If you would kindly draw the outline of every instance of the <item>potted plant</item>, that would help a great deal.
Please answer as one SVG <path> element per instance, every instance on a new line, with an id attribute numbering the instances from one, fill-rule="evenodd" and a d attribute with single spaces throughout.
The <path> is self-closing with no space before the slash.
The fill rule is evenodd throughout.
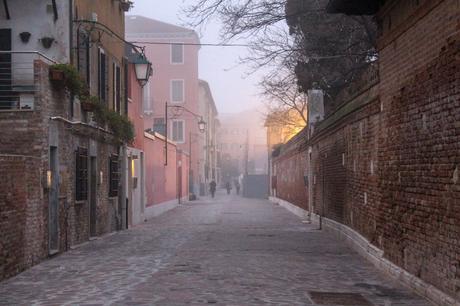
<path id="1" fill-rule="evenodd" d="M 126 12 L 129 11 L 132 6 L 132 2 L 128 0 L 120 0 L 120 6 L 122 10 Z"/>
<path id="2" fill-rule="evenodd" d="M 106 120 L 109 128 L 113 133 L 116 139 L 122 142 L 130 143 L 134 140 L 135 134 L 133 125 L 129 118 L 118 113 L 112 110 L 106 110 Z"/>
<path id="3" fill-rule="evenodd" d="M 19 35 L 21 40 L 23 43 L 27 43 L 29 40 L 31 36 L 31 33 L 29 32 L 21 32 Z"/>
<path id="4" fill-rule="evenodd" d="M 86 94 L 82 94 L 82 90 L 84 90 L 84 83 L 81 79 L 79 73 L 75 67 L 69 64 L 54 64 L 56 65 L 51 65 L 49 69 L 50 73 L 49 77 L 52 82 L 57 86 L 62 87 L 68 90 L 71 94 L 84 96 Z"/>
<path id="5" fill-rule="evenodd" d="M 49 49 L 54 41 L 54 38 L 50 37 L 43 37 L 42 39 L 41 37 L 41 42 L 44 48 Z"/>
<path id="6" fill-rule="evenodd" d="M 54 82 L 55 83 L 63 83 L 64 79 L 64 73 L 62 70 L 54 68 L 55 67 L 50 67 L 49 70 L 49 77 L 50 81 Z"/>
<path id="7" fill-rule="evenodd" d="M 88 112 L 94 112 L 98 106 L 99 101 L 98 97 L 92 96 L 84 96 L 80 97 L 80 102 L 82 110 Z"/>

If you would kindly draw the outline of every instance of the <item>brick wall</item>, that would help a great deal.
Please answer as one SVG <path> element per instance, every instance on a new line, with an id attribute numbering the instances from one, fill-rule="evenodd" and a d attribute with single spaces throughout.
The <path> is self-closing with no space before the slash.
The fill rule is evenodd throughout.
<path id="1" fill-rule="evenodd" d="M 2 183 L 0 186 L 0 280 L 13 275 L 38 262 L 47 256 L 46 225 L 44 221 L 46 212 L 42 204 L 43 200 L 41 181 L 41 160 L 29 157 L 10 156 L 0 155 L 0 172 L 2 175 Z"/>
<path id="2" fill-rule="evenodd" d="M 97 163 L 98 182 L 97 187 L 97 219 L 96 234 L 101 235 L 121 228 L 120 207 L 117 197 L 109 199 L 109 174 L 108 166 L 110 154 L 118 154 L 118 146 L 109 133 L 84 124 L 70 123 L 65 118 L 70 118 L 70 103 L 65 93 L 52 87 L 48 79 L 48 66 L 39 60 L 34 62 L 36 91 L 34 111 L 4 111 L 0 112 L 0 150 L 0 175 L 3 179 L 0 190 L 0 279 L 11 276 L 39 262 L 48 256 L 49 190 L 45 188 L 46 173 L 50 168 L 50 145 L 58 147 L 59 190 L 58 219 L 59 227 L 58 249 L 61 253 L 71 246 L 89 240 L 89 201 L 75 202 L 75 152 L 78 147 L 90 148 L 92 143 Z M 58 115 L 61 119 L 51 120 Z M 102 181 L 98 177 L 102 171 Z"/>
<path id="3" fill-rule="evenodd" d="M 277 196 L 298 206 L 305 209 L 308 209 L 308 197 L 307 188 L 304 181 L 304 177 L 307 160 L 307 152 L 299 153 L 295 151 L 285 155 L 276 160 L 274 173 L 277 178 L 276 183 L 276 188 Z"/>
<path id="4" fill-rule="evenodd" d="M 460 185 L 458 179 L 458 170 L 460 163 L 460 127 L 458 123 L 460 119 L 460 6 L 456 0 L 427 1 L 427 5 L 418 8 L 412 12 L 418 22 L 408 26 L 405 32 L 398 33 L 397 29 L 384 35 L 381 40 L 381 98 L 383 106 L 382 125 L 379 142 L 379 186 L 381 197 L 376 217 L 387 222 L 379 222 L 378 230 L 386 256 L 393 262 L 460 300 L 460 234 Z"/>
<path id="5" fill-rule="evenodd" d="M 418 6 L 408 5 L 394 14 L 405 14 L 412 18 L 396 18 L 397 23 L 392 30 L 384 29 L 380 42 L 379 83 L 341 103 L 342 107 L 317 126 L 313 138 L 306 142 L 295 154 L 305 156 L 309 146 L 312 150 L 311 170 L 314 177 L 311 187 L 314 212 L 342 223 L 354 229 L 383 251 L 386 258 L 409 272 L 457 299 L 460 299 L 460 193 L 459 169 L 460 165 L 460 18 L 460 7 L 457 0 L 425 1 Z M 279 157 L 274 160 L 274 164 L 295 158 L 285 153 L 291 151 L 285 147 Z M 278 184 L 278 195 L 289 201 L 288 192 L 281 191 Z M 306 167 L 299 162 L 299 167 Z"/>

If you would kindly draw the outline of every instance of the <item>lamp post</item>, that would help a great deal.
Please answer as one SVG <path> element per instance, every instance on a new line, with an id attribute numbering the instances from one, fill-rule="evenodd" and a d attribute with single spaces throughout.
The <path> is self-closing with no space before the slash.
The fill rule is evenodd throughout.
<path id="1" fill-rule="evenodd" d="M 194 116 L 198 121 L 198 128 L 201 134 L 206 131 L 206 122 L 204 121 L 202 116 L 195 113 L 191 111 L 185 107 L 180 105 L 169 105 L 166 101 L 165 106 L 165 161 L 164 165 L 167 166 L 168 164 L 168 109 L 171 108 L 177 110 L 182 110 Z M 192 161 L 191 130 L 189 136 L 189 186 L 191 186 L 192 178 L 191 173 L 192 175 L 191 164 L 192 166 Z"/>
<path id="2" fill-rule="evenodd" d="M 168 154 L 167 148 L 168 140 L 167 142 L 168 136 L 168 109 L 171 108 L 178 110 L 182 110 L 187 112 L 194 116 L 197 119 L 199 119 L 198 124 L 199 132 L 204 133 L 206 129 L 206 123 L 203 119 L 202 116 L 195 113 L 186 108 L 186 107 L 178 105 L 169 105 L 166 101 L 165 106 L 165 157 L 165 161 L 164 165 L 167 166 L 168 162 L 167 154 Z"/>

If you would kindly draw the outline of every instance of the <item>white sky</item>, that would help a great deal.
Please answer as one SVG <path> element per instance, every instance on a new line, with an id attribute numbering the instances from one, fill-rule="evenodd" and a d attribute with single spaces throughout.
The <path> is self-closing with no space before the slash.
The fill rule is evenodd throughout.
<path id="1" fill-rule="evenodd" d="M 261 72 L 247 76 L 248 68 L 238 64 L 239 57 L 244 56 L 247 52 L 246 48 L 238 47 L 201 47 L 200 54 L 199 70 L 200 78 L 206 80 L 210 85 L 219 113 L 239 112 L 248 109 L 258 108 L 261 107 L 260 99 L 257 95 L 259 91 L 257 84 L 260 79 Z M 134 8 L 128 13 L 134 15 L 140 15 L 154 19 L 178 25 L 183 25 L 184 16 L 180 16 L 180 7 L 194 2 L 194 0 L 134 0 Z M 218 43 L 219 39 L 218 35 L 219 25 L 215 22 L 208 25 L 201 38 L 201 43 Z"/>

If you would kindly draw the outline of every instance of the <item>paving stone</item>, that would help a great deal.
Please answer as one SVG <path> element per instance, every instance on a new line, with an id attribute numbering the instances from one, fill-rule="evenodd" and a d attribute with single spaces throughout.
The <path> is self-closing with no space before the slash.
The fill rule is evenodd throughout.
<path id="1" fill-rule="evenodd" d="M 219 195 L 215 200 L 206 199 L 186 204 L 132 229 L 95 241 L 38 265 L 19 275 L 0 284 L 0 305 L 199 305 L 318 305 L 311 300 L 309 292 L 328 292 L 357 293 L 375 306 L 429 306 L 428 302 L 377 272 L 375 268 L 334 236 L 316 229 L 314 225 L 302 223 L 300 219 L 280 207 L 263 200 L 250 200 L 235 196 Z"/>

